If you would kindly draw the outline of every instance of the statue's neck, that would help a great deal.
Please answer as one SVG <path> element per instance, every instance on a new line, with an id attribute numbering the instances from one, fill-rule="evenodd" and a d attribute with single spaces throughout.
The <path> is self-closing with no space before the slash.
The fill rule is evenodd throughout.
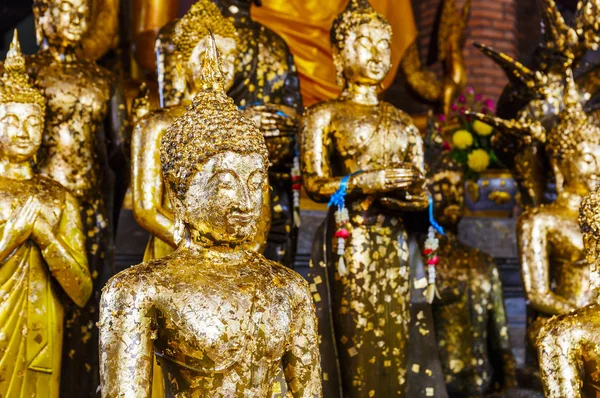
<path id="1" fill-rule="evenodd" d="M 18 180 L 27 180 L 33 178 L 33 171 L 29 160 L 20 162 L 16 162 L 5 159 L 0 159 L 0 175 L 7 178 Z"/>
<path id="2" fill-rule="evenodd" d="M 74 62 L 78 60 L 77 50 L 76 46 L 61 44 L 48 44 L 42 48 L 48 51 L 52 55 L 53 59 L 59 62 L 63 63 L 67 63 Z"/>
<path id="3" fill-rule="evenodd" d="M 578 210 L 581 204 L 584 195 L 586 194 L 581 192 L 577 189 L 569 186 L 565 186 L 563 192 L 559 193 L 555 202 L 560 205 L 571 209 Z"/>
<path id="4" fill-rule="evenodd" d="M 207 259 L 212 263 L 238 263 L 244 257 L 244 251 L 235 246 L 220 245 L 212 245 L 200 242 L 194 239 L 189 238 L 189 234 L 184 240 L 183 247 L 188 250 L 195 252 Z"/>
<path id="5" fill-rule="evenodd" d="M 379 100 L 377 94 L 377 85 L 371 85 L 352 83 L 348 83 L 342 92 L 341 97 L 342 99 L 347 100 L 363 105 L 379 105 Z"/>

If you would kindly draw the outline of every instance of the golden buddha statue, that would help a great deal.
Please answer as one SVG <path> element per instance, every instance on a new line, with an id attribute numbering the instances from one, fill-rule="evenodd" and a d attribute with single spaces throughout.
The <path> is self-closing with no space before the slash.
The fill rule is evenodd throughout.
<path id="1" fill-rule="evenodd" d="M 100 328 L 102 391 L 102 397 L 134 396 L 150 397 L 152 381 L 152 357 L 155 352 L 161 365 L 167 396 L 230 397 L 267 397 L 281 365 L 284 370 L 288 397 L 321 397 L 320 366 L 316 318 L 307 283 L 293 271 L 243 247 L 257 232 L 263 209 L 263 197 L 268 188 L 267 177 L 268 155 L 262 134 L 251 121 L 243 117 L 231 99 L 225 93 L 214 42 L 207 50 L 202 67 L 201 89 L 188 109 L 166 132 L 161 143 L 160 158 L 168 196 L 172 204 L 176 227 L 181 233 L 178 249 L 169 255 L 131 267 L 112 278 L 105 288 L 102 297 Z"/>
<path id="2" fill-rule="evenodd" d="M 65 295 L 79 307 L 84 307 L 92 293 L 92 278 L 88 269 L 85 247 L 85 236 L 76 199 L 65 187 L 47 177 L 35 173 L 33 166 L 35 157 L 42 140 L 46 103 L 40 91 L 30 85 L 25 70 L 16 31 L 4 65 L 4 72 L 0 80 L 0 209 L 0 288 L 3 294 L 0 307 L 0 397 L 45 397 L 58 398 L 61 375 L 61 354 L 63 350 L 64 300 Z"/>
<path id="3" fill-rule="evenodd" d="M 582 237 L 577 224 L 577 215 L 582 198 L 594 188 L 600 175 L 600 129 L 584 111 L 582 103 L 587 95 L 580 93 L 568 69 L 565 88 L 564 109 L 559 113 L 557 124 L 548 133 L 539 122 L 530 122 L 525 120 L 509 121 L 494 117 L 477 114 L 478 118 L 510 133 L 543 141 L 551 162 L 557 186 L 557 198 L 554 203 L 527 210 L 519 218 L 517 228 L 518 248 L 525 293 L 531 307 L 538 312 L 537 320 L 528 327 L 529 342 L 534 343 L 539 329 L 549 316 L 560 314 L 587 304 L 590 299 L 589 287 L 590 277 L 589 268 L 584 256 Z"/>
<path id="4" fill-rule="evenodd" d="M 161 170 L 160 155 L 160 143 L 166 130 L 178 117 L 182 116 L 189 102 L 187 98 L 195 97 L 200 89 L 201 57 L 210 42 L 210 31 L 214 35 L 216 44 L 223 57 L 226 88 L 232 84 L 234 72 L 234 61 L 237 54 L 237 35 L 232 22 L 222 16 L 218 8 L 209 0 L 198 0 L 173 28 L 173 40 L 176 46 L 179 68 L 185 72 L 187 83 L 186 99 L 180 104 L 153 111 L 141 118 L 134 128 L 132 135 L 132 183 L 133 211 L 136 221 L 145 229 L 152 234 L 144 255 L 144 261 L 161 257 L 172 252 L 178 246 L 180 237 L 175 229 L 173 210 L 167 196 Z"/>
<path id="5" fill-rule="evenodd" d="M 332 212 L 325 222 L 324 233 L 317 233 L 314 244 L 311 275 L 314 282 L 312 286 L 320 318 L 321 352 L 337 350 L 343 397 L 389 397 L 404 396 L 407 376 L 407 350 L 410 313 L 409 252 L 407 234 L 402 221 L 402 210 L 422 210 L 427 207 L 428 200 L 424 185 L 423 143 L 419 132 L 408 115 L 389 104 L 378 100 L 377 89 L 390 69 L 391 27 L 385 18 L 374 10 L 366 0 L 351 0 L 345 10 L 335 19 L 331 32 L 334 59 L 342 92 L 339 98 L 313 105 L 303 115 L 300 134 L 301 166 L 304 186 L 311 199 L 320 202 L 327 201 L 340 187 L 348 189 L 345 205 L 337 211 L 337 232 Z M 325 397 L 339 396 L 336 364 L 323 362 Z M 323 361 L 336 361 L 328 355 Z M 331 340 L 331 324 L 335 339 Z"/>
<path id="6" fill-rule="evenodd" d="M 598 317 L 600 310 L 600 305 L 596 300 L 592 303 L 568 313 L 551 318 L 540 331 L 537 343 L 540 361 L 540 368 L 546 398 L 582 398 L 586 397 L 595 398 L 600 392 L 600 375 L 598 371 L 598 364 L 600 360 L 600 321 Z M 593 193 L 583 199 L 579 215 L 579 219 L 587 260 L 590 264 L 591 278 L 591 286 L 593 293 L 597 294 L 600 287 L 600 276 L 598 272 L 598 263 L 600 243 L 600 190 L 596 189 Z"/>
<path id="7" fill-rule="evenodd" d="M 90 272 L 95 281 L 93 298 L 83 310 L 73 306 L 67 308 L 65 328 L 66 332 L 62 376 L 71 382 L 61 384 L 61 396 L 93 395 L 99 384 L 97 334 L 96 322 L 98 315 L 97 305 L 100 295 L 100 288 L 113 273 L 113 247 L 112 238 L 115 214 L 119 208 L 127 186 L 129 173 L 126 132 L 126 108 L 120 101 L 116 76 L 79 55 L 81 46 L 90 25 L 90 4 L 88 0 L 35 0 L 33 9 L 40 42 L 40 51 L 26 58 L 28 73 L 47 99 L 45 131 L 38 155 L 37 167 L 42 174 L 60 183 L 78 198 L 83 225 Z"/>
<path id="8" fill-rule="evenodd" d="M 442 147 L 443 141 L 435 126 L 430 122 L 435 131 L 429 130 L 425 155 L 428 168 L 428 186 L 433 198 L 433 212 L 435 220 L 442 226 L 445 234 L 439 236 L 439 248 L 436 254 L 440 260 L 436 267 L 436 285 L 439 295 L 432 307 L 438 349 L 449 397 L 482 397 L 490 393 L 516 387 L 516 363 L 511 350 L 508 331 L 508 324 L 499 272 L 491 256 L 458 241 L 458 225 L 464 210 L 464 168 L 455 162 Z"/>
<path id="9" fill-rule="evenodd" d="M 410 45 L 402 59 L 401 67 L 408 84 L 419 96 L 427 101 L 438 105 L 442 114 L 448 115 L 454 99 L 459 95 L 466 85 L 467 75 L 463 52 L 466 38 L 467 28 L 471 5 L 471 0 L 465 0 L 461 12 L 457 11 L 456 0 L 442 0 L 442 6 L 439 25 L 437 32 L 437 38 L 431 38 L 438 41 L 438 59 L 443 63 L 444 79 L 439 79 L 435 72 L 424 66 L 421 62 L 417 39 Z"/>

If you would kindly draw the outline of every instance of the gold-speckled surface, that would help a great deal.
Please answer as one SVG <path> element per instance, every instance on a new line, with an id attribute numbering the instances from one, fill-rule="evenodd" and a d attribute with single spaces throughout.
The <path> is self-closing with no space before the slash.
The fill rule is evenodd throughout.
<path id="1" fill-rule="evenodd" d="M 551 398 L 570 398 L 595 397 L 600 390 L 600 321 L 598 317 L 600 313 L 600 305 L 596 302 L 568 313 L 551 318 L 540 331 L 537 343 L 540 361 L 541 374 L 546 397 Z M 598 294 L 598 257 L 600 245 L 600 191 L 596 190 L 584 199 L 579 214 L 579 224 L 581 228 L 586 254 L 592 274 L 593 293 Z"/>
<path id="2" fill-rule="evenodd" d="M 27 71 L 47 99 L 46 126 L 41 146 L 37 156 L 37 167 L 42 174 L 60 183 L 77 197 L 82 220 L 89 266 L 94 283 L 94 295 L 83 310 L 68 302 L 65 318 L 65 336 L 62 365 L 62 378 L 71 382 L 61 384 L 61 395 L 93 394 L 99 385 L 97 335 L 95 324 L 98 316 L 98 303 L 101 285 L 112 275 L 112 231 L 109 226 L 114 209 L 118 209 L 127 184 L 128 169 L 126 108 L 121 99 L 116 76 L 82 56 L 80 48 L 92 25 L 90 3 L 85 0 L 40 0 L 34 2 L 34 14 L 40 47 L 37 53 L 27 57 Z"/>
<path id="3" fill-rule="evenodd" d="M 58 398 L 61 373 L 61 359 L 63 340 L 65 295 L 80 307 L 84 307 L 92 293 L 92 280 L 87 264 L 84 233 L 77 200 L 60 184 L 34 172 L 32 162 L 42 140 L 45 112 L 44 100 L 40 92 L 29 84 L 25 71 L 25 62 L 20 51 L 16 34 L 4 64 L 5 71 L 0 80 L 0 337 L 0 395 L 4 397 L 43 397 Z"/>
<path id="4" fill-rule="evenodd" d="M 216 45 L 212 40 L 202 61 L 201 89 L 190 107 L 164 134 L 161 145 L 160 158 L 168 196 L 173 207 L 175 230 L 179 231 L 178 249 L 170 255 L 129 268 L 111 279 L 103 292 L 101 310 L 102 396 L 107 397 L 130 396 L 151 397 L 153 352 L 159 357 L 167 396 L 206 397 L 269 397 L 279 369 L 283 367 L 289 397 L 321 397 L 320 366 L 316 318 L 307 283 L 296 273 L 241 246 L 258 232 L 258 221 L 262 215 L 264 194 L 267 190 L 267 150 L 261 133 L 251 121 L 242 117 L 231 99 L 226 96 L 218 65 Z"/>
<path id="5" fill-rule="evenodd" d="M 344 397 L 395 397 L 405 395 L 410 292 L 409 277 L 409 256 L 406 232 L 397 209 L 422 209 L 428 204 L 424 188 L 423 144 L 419 132 L 406 114 L 389 104 L 377 101 L 377 87 L 390 69 L 390 51 L 391 29 L 386 20 L 372 9 L 366 0 L 353 0 L 334 22 L 332 29 L 334 58 L 343 92 L 338 99 L 317 104 L 306 111 L 302 119 L 300 137 L 301 164 L 304 186 L 309 196 L 317 201 L 327 201 L 339 186 L 342 177 L 354 173 L 348 182 L 347 206 L 350 218 L 347 228 L 350 235 L 345 244 L 344 258 L 349 273 L 341 277 L 335 268 L 338 261 L 338 254 L 325 254 L 325 263 L 312 265 L 326 267 L 327 279 L 312 280 L 315 285 L 327 283 L 331 297 L 320 297 L 315 289 L 314 299 L 317 303 L 326 299 L 331 306 L 322 313 L 331 314 Z M 323 375 L 326 387 L 336 391 L 337 382 L 329 372 Z M 327 250 L 329 242 L 322 247 L 315 246 L 314 250 Z M 333 239 L 332 231 L 324 239 Z"/>
<path id="6" fill-rule="evenodd" d="M 439 249 L 437 254 L 440 260 L 436 267 L 436 286 L 440 296 L 433 302 L 432 307 L 439 354 L 449 396 L 476 397 L 516 386 L 516 363 L 510 348 L 507 317 L 498 270 L 491 256 L 460 242 L 457 238 L 458 223 L 464 213 L 464 173 L 462 167 L 451 159 L 449 153 L 443 150 L 441 143 L 434 143 L 435 131 L 429 131 L 428 145 L 426 149 L 426 158 L 428 162 L 428 187 L 434 201 L 434 218 L 444 229 L 445 235 L 439 237 Z"/>

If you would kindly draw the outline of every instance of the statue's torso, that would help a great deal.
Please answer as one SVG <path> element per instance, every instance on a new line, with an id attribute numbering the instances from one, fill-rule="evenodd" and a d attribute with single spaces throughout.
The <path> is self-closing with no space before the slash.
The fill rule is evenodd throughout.
<path id="1" fill-rule="evenodd" d="M 200 396 L 267 396 L 283 355 L 288 347 L 293 317 L 295 280 L 290 281 L 291 273 L 252 253 L 251 260 L 236 267 L 221 268 L 212 264 L 199 264 L 190 257 L 178 256 L 177 252 L 168 258 L 183 261 L 176 265 L 172 264 L 156 273 L 157 294 L 155 298 L 157 338 L 155 342 L 156 354 L 162 358 L 161 364 L 178 378 L 180 392 L 194 393 Z"/>
<path id="2" fill-rule="evenodd" d="M 98 184 L 100 171 L 99 152 L 98 131 L 107 114 L 108 104 L 112 94 L 112 75 L 90 61 L 80 61 L 69 63 L 55 62 L 50 55 L 43 52 L 30 57 L 28 69 L 37 86 L 43 91 L 47 99 L 47 107 L 46 130 L 40 151 L 40 171 L 68 188 L 78 197 L 86 196 Z"/>
<path id="3" fill-rule="evenodd" d="M 407 114 L 386 103 L 373 106 L 358 105 L 349 101 L 333 101 L 329 103 L 331 115 L 330 129 L 332 133 L 333 147 L 335 154 L 342 162 L 338 165 L 343 175 L 362 170 L 371 170 L 393 168 L 412 161 L 410 150 L 416 128 Z"/>

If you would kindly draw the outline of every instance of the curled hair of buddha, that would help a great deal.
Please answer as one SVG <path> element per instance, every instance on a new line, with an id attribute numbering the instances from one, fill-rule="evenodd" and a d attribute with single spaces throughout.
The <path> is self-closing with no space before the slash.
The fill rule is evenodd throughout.
<path id="1" fill-rule="evenodd" d="M 191 6 L 190 10 L 176 23 L 173 32 L 173 43 L 175 44 L 176 54 L 185 61 L 189 60 L 192 53 L 198 42 L 207 36 L 211 32 L 216 35 L 237 40 L 237 34 L 233 22 L 222 15 L 218 7 L 210 0 L 200 0 Z"/>
<path id="2" fill-rule="evenodd" d="M 218 154 L 229 151 L 244 155 L 257 154 L 262 157 L 266 169 L 268 162 L 268 154 L 263 135 L 252 121 L 242 116 L 232 99 L 227 96 L 224 90 L 220 61 L 213 36 L 202 58 L 202 69 L 201 90 L 183 115 L 177 119 L 166 131 L 161 142 L 160 155 L 164 179 L 172 191 L 181 200 L 187 191 L 191 180 L 203 163 Z"/>
<path id="3" fill-rule="evenodd" d="M 350 31 L 354 28 L 363 24 L 369 24 L 374 22 L 380 24 L 388 30 L 391 37 L 392 29 L 388 21 L 384 16 L 373 9 L 368 0 L 349 0 L 348 4 L 344 11 L 337 16 L 333 23 L 330 33 L 332 47 L 339 52 L 343 49 L 344 43 Z"/>
<path id="4" fill-rule="evenodd" d="M 13 38 L 4 65 L 4 72 L 0 79 L 0 103 L 4 104 L 14 102 L 12 103 L 34 104 L 39 105 L 44 113 L 45 109 L 45 99 L 41 92 L 30 83 L 29 78 L 25 72 L 25 60 L 21 52 L 17 31 L 15 30 Z"/>
<path id="5" fill-rule="evenodd" d="M 559 115 L 559 119 L 557 124 L 547 136 L 547 149 L 552 157 L 560 160 L 566 158 L 575 151 L 580 142 L 600 144 L 600 130 L 585 112 L 582 104 L 584 97 L 580 92 L 573 78 L 572 71 L 568 69 L 564 97 L 565 108 Z"/>

